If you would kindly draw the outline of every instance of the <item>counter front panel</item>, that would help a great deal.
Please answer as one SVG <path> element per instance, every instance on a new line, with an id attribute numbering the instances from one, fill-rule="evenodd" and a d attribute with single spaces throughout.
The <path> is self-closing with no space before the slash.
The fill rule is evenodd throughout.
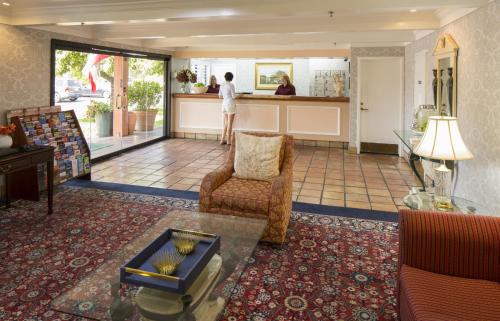
<path id="1" fill-rule="evenodd" d="M 237 115 L 234 126 L 235 130 L 270 132 L 276 133 L 291 134 L 297 139 L 347 142 L 349 133 L 349 103 L 348 98 L 331 98 L 309 97 L 277 96 L 244 95 L 236 100 Z M 221 100 L 215 95 L 175 94 L 172 101 L 173 105 L 172 126 L 174 132 L 179 133 L 214 134 L 220 134 L 223 124 L 221 105 Z"/>

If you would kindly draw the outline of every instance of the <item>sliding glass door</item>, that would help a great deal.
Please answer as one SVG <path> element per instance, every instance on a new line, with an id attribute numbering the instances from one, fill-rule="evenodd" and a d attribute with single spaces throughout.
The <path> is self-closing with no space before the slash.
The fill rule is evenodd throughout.
<path id="1" fill-rule="evenodd" d="M 169 87 L 167 81 L 169 57 L 107 49 L 90 47 L 80 44 L 59 43 L 53 41 L 51 95 L 52 105 L 60 105 L 63 111 L 74 110 L 91 150 L 92 159 L 108 156 L 127 149 L 166 137 L 168 132 L 169 106 Z"/>

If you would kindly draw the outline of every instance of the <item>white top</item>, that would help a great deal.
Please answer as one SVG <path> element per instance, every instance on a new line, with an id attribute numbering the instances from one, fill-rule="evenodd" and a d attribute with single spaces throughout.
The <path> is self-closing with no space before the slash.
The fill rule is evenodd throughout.
<path id="1" fill-rule="evenodd" d="M 222 106 L 224 112 L 229 113 L 234 113 L 236 105 L 235 102 L 236 95 L 235 91 L 235 87 L 233 83 L 227 81 L 222 84 L 221 85 L 219 91 L 219 97 L 223 99 Z"/>

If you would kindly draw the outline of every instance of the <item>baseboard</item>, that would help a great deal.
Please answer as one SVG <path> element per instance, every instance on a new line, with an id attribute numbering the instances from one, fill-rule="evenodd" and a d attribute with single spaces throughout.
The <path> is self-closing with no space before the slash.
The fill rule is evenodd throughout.
<path id="1" fill-rule="evenodd" d="M 321 140 L 294 139 L 294 145 L 298 146 L 327 147 L 332 148 L 347 149 L 349 144 L 348 142 L 331 141 Z M 201 140 L 219 140 L 222 138 L 220 134 L 192 133 L 182 132 L 176 132 L 172 134 L 175 138 L 179 138 Z"/>
<path id="2" fill-rule="evenodd" d="M 372 143 L 361 142 L 360 151 L 363 153 L 374 153 L 379 154 L 394 155 L 398 155 L 399 151 L 399 148 L 397 144 Z"/>

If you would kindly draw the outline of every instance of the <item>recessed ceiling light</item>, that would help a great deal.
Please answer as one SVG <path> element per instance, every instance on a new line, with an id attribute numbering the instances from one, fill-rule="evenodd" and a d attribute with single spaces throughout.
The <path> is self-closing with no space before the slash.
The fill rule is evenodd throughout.
<path id="1" fill-rule="evenodd" d="M 412 14 L 413 13 L 417 12 L 417 9 L 411 9 L 409 10 Z"/>
<path id="2" fill-rule="evenodd" d="M 235 15 L 235 12 L 233 10 L 229 9 L 224 9 L 220 11 L 219 15 L 222 16 L 231 16 Z"/>
<path id="3" fill-rule="evenodd" d="M 128 20 L 129 23 L 149 23 L 162 22 L 166 22 L 166 19 L 164 18 L 160 18 L 158 19 L 144 19 Z"/>
<path id="4" fill-rule="evenodd" d="M 80 26 L 89 25 L 105 25 L 114 24 L 114 21 L 87 21 L 83 22 L 62 22 L 56 23 L 56 25 L 63 26 L 75 26 L 82 25 Z"/>
<path id="5" fill-rule="evenodd" d="M 2 2 L 2 5 L 5 6 L 9 6 L 12 5 L 8 2 Z"/>
<path id="6" fill-rule="evenodd" d="M 138 40 L 143 39 L 163 39 L 167 37 L 164 36 L 140 36 L 136 37 L 130 37 L 126 39 L 140 39 Z"/>

